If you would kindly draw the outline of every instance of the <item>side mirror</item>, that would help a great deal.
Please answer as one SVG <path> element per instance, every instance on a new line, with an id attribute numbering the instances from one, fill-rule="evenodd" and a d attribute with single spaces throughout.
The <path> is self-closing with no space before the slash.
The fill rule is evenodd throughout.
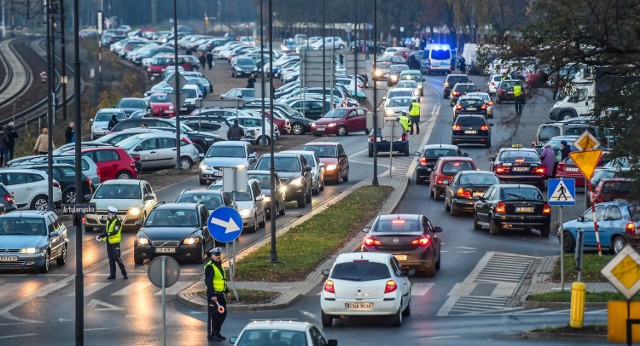
<path id="1" fill-rule="evenodd" d="M 307 172 L 311 172 L 311 170 L 312 170 L 310 166 L 305 166 L 304 171 Z"/>
<path id="2" fill-rule="evenodd" d="M 577 219 L 578 222 L 584 222 L 584 217 L 583 216 L 579 216 Z"/>
<path id="3" fill-rule="evenodd" d="M 415 155 L 416 157 L 420 157 L 421 156 L 421 152 L 420 151 L 416 151 Z"/>
<path id="4" fill-rule="evenodd" d="M 233 336 L 231 337 L 229 337 L 229 343 L 231 344 L 235 344 L 237 342 L 238 338 L 239 337 Z"/>
<path id="5" fill-rule="evenodd" d="M 368 233 L 371 229 L 371 227 L 369 226 L 365 226 L 362 230 L 362 232 Z"/>
<path id="6" fill-rule="evenodd" d="M 94 121 L 93 117 L 91 120 L 90 118 L 90 122 L 93 123 Z"/>
<path id="7" fill-rule="evenodd" d="M 201 153 L 200 152 L 198 156 L 200 160 L 204 160 L 205 156 L 205 154 Z"/>
<path id="8" fill-rule="evenodd" d="M 61 234 L 57 231 L 52 231 L 54 232 L 50 232 L 49 235 L 51 237 L 56 237 L 60 235 Z"/>
<path id="9" fill-rule="evenodd" d="M 338 345 L 338 341 L 334 339 L 330 339 L 328 340 L 327 341 L 327 346 L 336 346 Z"/>
<path id="10" fill-rule="evenodd" d="M 113 105 L 112 108 L 118 108 L 118 106 L 117 105 Z"/>
<path id="11" fill-rule="evenodd" d="M 488 161 L 491 162 L 495 161 L 495 156 L 490 156 L 489 158 L 488 156 Z"/>
<path id="12" fill-rule="evenodd" d="M 433 232 L 435 233 L 439 233 L 443 231 L 441 227 L 434 227 Z"/>
<path id="13" fill-rule="evenodd" d="M 258 155 L 254 152 L 252 153 L 250 153 L 248 157 L 250 158 L 254 158 L 254 160 L 257 156 Z"/>
<path id="14" fill-rule="evenodd" d="M 321 272 L 324 276 L 328 276 L 330 272 L 330 271 L 329 269 L 325 269 Z"/>

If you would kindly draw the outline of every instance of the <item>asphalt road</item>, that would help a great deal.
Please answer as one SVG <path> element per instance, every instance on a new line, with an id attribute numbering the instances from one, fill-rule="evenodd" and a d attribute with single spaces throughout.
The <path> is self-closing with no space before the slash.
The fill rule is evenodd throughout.
<path id="1" fill-rule="evenodd" d="M 445 213 L 442 203 L 428 199 L 427 186 L 411 184 L 397 211 L 412 213 L 425 213 L 436 226 L 442 227 L 443 255 L 442 269 L 434 279 L 414 278 L 413 316 L 405 320 L 401 330 L 387 329 L 383 321 L 356 319 L 338 322 L 338 327 L 324 330 L 329 337 L 338 338 L 343 345 L 374 344 L 385 345 L 397 343 L 398 334 L 413 344 L 459 344 L 482 340 L 503 344 L 514 344 L 514 335 L 524 330 L 548 324 L 559 324 L 568 322 L 568 313 L 545 312 L 539 315 L 510 310 L 508 302 L 488 304 L 494 293 L 513 289 L 513 282 L 482 284 L 483 269 L 479 264 L 503 266 L 508 275 L 518 279 L 518 268 L 526 267 L 529 256 L 545 256 L 559 252 L 557 239 L 540 237 L 536 232 L 514 232 L 498 237 L 490 236 L 486 230 L 474 231 L 469 216 L 452 217 Z M 146 275 L 148 264 L 134 267 L 132 251 L 134 234 L 123 234 L 123 258 L 129 270 L 129 280 L 107 281 L 108 269 L 104 244 L 96 242 L 93 234 L 85 234 L 83 245 L 85 284 L 85 336 L 87 344 L 98 345 L 129 344 L 157 344 L 161 343 L 162 325 L 159 289 L 151 285 Z M 74 337 L 74 304 L 75 248 L 72 240 L 67 265 L 63 267 L 53 265 L 50 274 L 0 272 L 0 344 L 70 344 Z M 548 97 L 540 94 L 528 102 L 521 117 L 516 117 L 511 104 L 501 105 L 494 121 L 493 148 L 468 147 L 464 148 L 482 169 L 488 169 L 487 157 L 501 146 L 516 142 L 525 144 L 531 141 L 539 124 L 544 120 L 550 106 Z M 167 324 L 168 345 L 204 345 L 206 314 L 173 304 L 172 296 L 190 284 L 203 269 L 200 264 L 182 263 L 180 282 L 168 289 Z M 288 208 L 286 216 L 276 219 L 279 226 L 309 211 L 312 207 L 360 181 L 373 178 L 372 159 L 367 157 L 366 135 L 353 134 L 344 137 L 328 139 L 342 142 L 350 158 L 350 182 L 329 186 L 305 208 Z M 427 77 L 423 101 L 423 127 L 420 136 L 412 136 L 412 150 L 417 150 L 425 136 L 428 143 L 448 143 L 451 109 L 441 95 L 443 76 Z M 278 311 L 230 314 L 224 329 L 226 335 L 236 335 L 250 319 L 282 318 L 311 321 L 319 325 L 319 301 L 317 296 L 310 296 L 288 309 Z M 156 191 L 160 200 L 172 201 L 179 192 L 186 188 L 201 189 L 196 176 L 180 183 Z M 415 157 L 394 156 L 392 174 L 405 174 Z M 241 249 L 270 234 L 267 227 L 255 233 L 242 235 L 238 244 Z M 378 174 L 388 174 L 390 165 L 389 158 L 380 156 Z M 594 312 L 589 318 L 601 321 L 607 316 Z M 483 298 L 484 302 L 467 303 L 474 296 Z M 485 78 L 478 77 L 475 84 L 482 85 Z M 75 239 L 75 231 L 72 227 L 69 237 Z"/>

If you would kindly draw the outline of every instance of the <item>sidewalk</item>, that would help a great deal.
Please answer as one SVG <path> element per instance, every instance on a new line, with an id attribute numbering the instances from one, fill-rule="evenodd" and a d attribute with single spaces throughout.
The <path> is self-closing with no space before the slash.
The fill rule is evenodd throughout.
<path id="1" fill-rule="evenodd" d="M 324 277 L 321 271 L 330 269 L 338 253 L 351 252 L 358 249 L 365 235 L 361 232 L 333 255 L 326 260 L 315 270 L 306 277 L 305 281 L 299 282 L 236 282 L 236 288 L 253 290 L 276 291 L 282 294 L 267 304 L 251 304 L 247 305 L 235 304 L 227 305 L 231 311 L 245 311 L 281 309 L 292 305 L 314 289 L 317 285 L 321 284 Z M 380 186 L 393 186 L 393 191 L 389 196 L 378 214 L 387 214 L 392 213 L 401 200 L 409 181 L 408 177 L 404 175 L 389 177 L 378 177 Z M 195 283 L 176 295 L 178 301 L 190 307 L 205 310 L 207 306 L 204 280 L 199 276 Z M 323 211 L 327 208 L 345 197 L 357 188 L 370 184 L 371 180 L 364 180 L 338 195 L 328 200 L 305 215 L 285 225 L 276 232 L 279 237 L 297 225 L 309 219 L 314 215 Z M 266 237 L 238 253 L 237 260 L 241 259 L 269 241 L 271 237 Z M 227 266 L 226 261 L 223 265 Z"/>

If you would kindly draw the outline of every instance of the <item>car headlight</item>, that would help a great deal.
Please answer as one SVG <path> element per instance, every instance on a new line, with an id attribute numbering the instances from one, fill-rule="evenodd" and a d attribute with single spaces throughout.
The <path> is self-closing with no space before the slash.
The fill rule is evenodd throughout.
<path id="1" fill-rule="evenodd" d="M 419 90 L 414 90 L 414 96 L 419 96 L 420 92 Z"/>
<path id="2" fill-rule="evenodd" d="M 240 215 L 243 217 L 246 217 L 250 215 L 251 214 L 251 210 L 247 208 L 245 208 L 240 211 Z"/>
<path id="3" fill-rule="evenodd" d="M 172 104 L 171 103 L 168 107 L 169 110 L 173 110 L 174 108 Z"/>
<path id="4" fill-rule="evenodd" d="M 311 125 L 311 127 L 316 127 L 316 126 L 315 122 L 312 122 Z"/>
<path id="5" fill-rule="evenodd" d="M 374 71 L 374 75 L 378 76 L 382 75 L 382 71 L 377 69 L 375 70 Z"/>
<path id="6" fill-rule="evenodd" d="M 22 254 L 35 254 L 37 251 L 37 249 L 32 247 L 30 248 L 22 248 L 19 253 Z"/>
<path id="7" fill-rule="evenodd" d="M 285 193 L 287 188 L 286 189 L 286 185 L 281 185 L 279 188 L 280 192 Z"/>
<path id="8" fill-rule="evenodd" d="M 386 110 L 385 113 L 386 116 L 392 116 L 394 115 L 394 111 L 392 110 Z"/>
<path id="9" fill-rule="evenodd" d="M 304 181 L 302 177 L 297 177 L 289 182 L 289 185 L 298 186 L 302 186 Z"/>
<path id="10" fill-rule="evenodd" d="M 392 81 L 395 81 L 399 78 L 395 75 L 392 75 L 391 78 Z"/>
<path id="11" fill-rule="evenodd" d="M 200 167 L 201 170 L 209 170 L 212 168 L 210 167 L 209 166 L 205 164 L 201 164 Z"/>
<path id="12" fill-rule="evenodd" d="M 422 84 L 418 84 L 418 88 L 421 89 L 423 88 L 423 85 Z"/>
<path id="13" fill-rule="evenodd" d="M 337 125 L 334 121 L 334 123 L 331 123 L 327 126 L 330 127 L 335 127 Z"/>
<path id="14" fill-rule="evenodd" d="M 196 244 L 200 242 L 200 238 L 198 237 L 190 237 L 183 240 L 183 244 L 187 245 L 191 245 Z"/>
<path id="15" fill-rule="evenodd" d="M 138 207 L 131 207 L 130 209 L 129 207 L 128 214 L 129 214 L 133 216 L 138 216 L 140 213 L 140 208 Z"/>
<path id="16" fill-rule="evenodd" d="M 331 164 L 326 167 L 328 171 L 331 171 L 336 169 L 337 167 L 337 165 L 335 164 Z"/>
<path id="17" fill-rule="evenodd" d="M 271 201 L 271 200 L 270 196 L 264 196 L 264 202 L 267 203 Z"/>
<path id="18" fill-rule="evenodd" d="M 148 245 L 150 243 L 148 239 L 149 238 L 142 237 L 140 237 L 136 239 L 137 244 L 140 246 Z"/>

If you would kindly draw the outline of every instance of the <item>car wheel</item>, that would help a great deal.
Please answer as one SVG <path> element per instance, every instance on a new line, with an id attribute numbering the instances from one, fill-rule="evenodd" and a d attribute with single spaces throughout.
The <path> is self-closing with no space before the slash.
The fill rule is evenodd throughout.
<path id="1" fill-rule="evenodd" d="M 66 264 L 67 260 L 67 245 L 64 245 L 62 249 L 62 252 L 60 256 L 56 260 L 57 265 L 62 266 L 63 266 Z"/>
<path id="2" fill-rule="evenodd" d="M 342 179 L 343 182 L 348 182 L 349 180 L 349 171 L 348 169 L 345 175 Z"/>
<path id="3" fill-rule="evenodd" d="M 181 167 L 184 169 L 190 169 L 193 163 L 192 161 L 189 157 L 183 156 L 180 160 Z"/>
<path id="4" fill-rule="evenodd" d="M 345 126 L 343 125 L 339 127 L 337 134 L 339 136 L 343 136 L 347 135 L 347 130 Z"/>
<path id="5" fill-rule="evenodd" d="M 331 327 L 333 323 L 333 316 L 326 314 L 323 312 L 321 312 L 321 318 L 323 327 Z"/>
<path id="6" fill-rule="evenodd" d="M 30 209 L 35 210 L 43 211 L 47 209 L 48 205 L 48 200 L 47 196 L 43 195 L 38 195 L 32 201 Z"/>
<path id="7" fill-rule="evenodd" d="M 324 191 L 325 185 L 325 183 L 324 178 L 323 178 L 320 184 L 321 184 L 319 188 L 319 191 Z"/>
<path id="8" fill-rule="evenodd" d="M 134 251 L 134 264 L 137 265 L 143 265 L 144 261 L 144 258 L 140 256 Z"/>
<path id="9" fill-rule="evenodd" d="M 502 100 L 498 97 L 496 97 L 496 102 L 497 104 L 501 104 L 502 102 Z"/>
<path id="10" fill-rule="evenodd" d="M 440 199 L 440 194 L 434 186 L 434 193 L 433 191 L 434 200 L 439 201 Z"/>
<path id="11" fill-rule="evenodd" d="M 76 200 L 76 193 L 74 188 L 71 188 L 66 191 L 65 192 L 63 198 L 64 203 L 69 204 L 74 204 Z"/>
<path id="12" fill-rule="evenodd" d="M 306 197 L 306 203 L 310 204 L 311 202 L 312 204 L 312 192 L 310 189 L 307 193 L 305 199 Z"/>
<path id="13" fill-rule="evenodd" d="M 318 195 L 320 192 L 320 187 L 319 185 L 317 189 L 312 189 L 312 194 L 314 195 Z M 317 184 L 320 185 L 320 183 Z"/>
<path id="14" fill-rule="evenodd" d="M 266 212 L 264 212 L 261 221 L 259 222 L 259 226 L 262 227 L 264 227 L 266 224 Z M 269 214 L 270 216 L 270 211 Z"/>
<path id="15" fill-rule="evenodd" d="M 264 137 L 266 145 L 270 145 L 271 142 L 269 137 L 265 136 Z M 256 139 L 256 143 L 260 144 L 262 140 L 262 136 L 261 136 Z"/>
<path id="16" fill-rule="evenodd" d="M 373 148 L 370 146 L 369 145 L 368 152 L 368 157 L 373 157 Z"/>
<path id="17" fill-rule="evenodd" d="M 614 254 L 618 254 L 626 245 L 626 240 L 621 236 L 616 236 L 613 238 L 612 245 L 612 251 Z"/>
<path id="18" fill-rule="evenodd" d="M 42 273 L 47 273 L 49 272 L 50 258 L 50 253 L 48 249 L 45 253 L 44 262 L 43 266 L 40 267 L 39 270 Z"/>
<path id="19" fill-rule="evenodd" d="M 286 212 L 285 209 L 286 211 L 286 207 L 284 203 L 283 203 L 282 207 L 278 212 L 280 216 L 284 216 Z"/>
<path id="20" fill-rule="evenodd" d="M 547 225 L 540 229 L 540 233 L 542 237 L 548 237 L 550 233 L 550 227 L 551 226 Z"/>
<path id="21" fill-rule="evenodd" d="M 396 327 L 400 327 L 402 324 L 402 312 L 399 310 L 396 314 L 392 315 L 391 320 L 391 326 Z"/>
<path id="22" fill-rule="evenodd" d="M 203 264 L 206 258 L 205 245 L 203 242 L 200 247 L 199 256 L 194 259 L 197 264 Z"/>
<path id="23" fill-rule="evenodd" d="M 430 278 L 435 276 L 435 271 L 436 273 L 435 267 L 435 263 L 430 266 L 426 268 L 425 268 L 424 272 L 425 276 Z"/>
<path id="24" fill-rule="evenodd" d="M 304 127 L 302 124 L 298 123 L 294 123 L 291 127 L 292 129 L 292 133 L 296 135 L 302 135 L 304 132 Z"/>
<path id="25" fill-rule="evenodd" d="M 493 218 L 491 216 L 489 221 L 490 227 L 490 234 L 493 235 L 499 235 L 500 233 L 500 228 Z"/>
<path id="26" fill-rule="evenodd" d="M 473 226 L 474 230 L 480 230 L 481 228 L 481 226 L 478 221 L 477 215 L 474 211 L 473 216 Z"/>
<path id="27" fill-rule="evenodd" d="M 563 238 L 564 236 L 563 242 L 564 252 L 567 253 L 573 252 L 575 248 L 575 240 L 572 233 L 568 231 L 564 231 L 563 234 Z"/>
<path id="28" fill-rule="evenodd" d="M 439 254 L 438 259 L 438 260 L 435 265 L 435 269 L 438 270 L 440 270 L 441 266 L 441 254 Z"/>
<path id="29" fill-rule="evenodd" d="M 306 196 L 303 195 L 298 198 L 297 203 L 298 208 L 302 208 L 306 207 Z"/>
<path id="30" fill-rule="evenodd" d="M 434 199 L 434 195 L 433 190 L 430 184 L 429 189 L 429 197 L 432 199 Z"/>
<path id="31" fill-rule="evenodd" d="M 338 48 L 340 49 L 338 50 L 343 50 L 344 49 L 344 45 L 340 45 Z"/>
<path id="32" fill-rule="evenodd" d="M 402 312 L 403 316 L 410 316 L 411 314 L 411 299 L 409 299 L 409 301 L 406 307 Z"/>
<path id="33" fill-rule="evenodd" d="M 132 177 L 131 173 L 130 173 L 126 171 L 120 171 L 116 176 L 117 179 L 131 179 Z"/>
<path id="34" fill-rule="evenodd" d="M 564 112 L 560 114 L 560 119 L 563 120 L 567 120 L 573 118 L 573 114 L 569 112 Z"/>

